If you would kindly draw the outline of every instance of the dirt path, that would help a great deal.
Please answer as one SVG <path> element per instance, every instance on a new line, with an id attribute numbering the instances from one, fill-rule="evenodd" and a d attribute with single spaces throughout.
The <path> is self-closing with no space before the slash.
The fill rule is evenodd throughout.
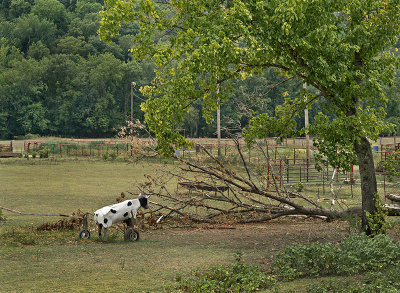
<path id="1" fill-rule="evenodd" d="M 228 228 L 215 228 L 209 229 L 205 228 L 197 229 L 192 228 L 188 229 L 172 229 L 143 232 L 143 237 L 149 239 L 162 239 L 169 245 L 181 246 L 190 245 L 196 245 L 204 247 L 213 247 L 227 249 L 234 251 L 242 251 L 251 262 L 256 261 L 261 265 L 269 263 L 269 259 L 276 253 L 287 245 L 295 243 L 301 243 L 306 244 L 317 241 L 324 242 L 337 242 L 349 234 L 350 230 L 348 223 L 339 221 L 329 222 L 317 219 L 296 219 L 287 218 L 260 224 L 255 224 L 239 225 Z M 265 262 L 259 260 L 261 254 L 265 256 Z"/>
<path id="2" fill-rule="evenodd" d="M 164 235 L 168 235 L 168 237 L 178 237 L 184 235 L 188 242 L 196 238 L 202 239 L 202 241 L 217 242 L 224 243 L 233 248 L 238 247 L 243 247 L 243 242 L 247 242 L 250 247 L 259 244 L 264 244 L 265 246 L 278 249 L 284 247 L 286 244 L 295 242 L 306 243 L 317 241 L 327 241 L 334 242 L 339 240 L 349 232 L 349 225 L 345 222 L 334 221 L 329 223 L 323 220 L 313 219 L 306 219 L 302 220 L 286 218 L 261 224 L 256 224 L 238 225 L 231 227 L 198 228 L 165 230 Z M 154 233 L 152 237 L 160 237 L 159 233 Z"/>

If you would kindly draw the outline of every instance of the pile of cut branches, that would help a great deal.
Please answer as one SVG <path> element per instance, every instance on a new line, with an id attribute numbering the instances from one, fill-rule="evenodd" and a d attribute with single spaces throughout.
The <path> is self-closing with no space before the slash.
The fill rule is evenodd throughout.
<path id="1" fill-rule="evenodd" d="M 51 223 L 52 222 L 46 222 L 36 227 L 36 230 L 41 231 L 51 231 L 58 230 L 56 231 L 67 230 L 77 230 L 81 228 L 84 215 L 84 213 L 78 209 L 76 212 L 72 213 L 72 217 L 60 219 L 59 221 Z"/>

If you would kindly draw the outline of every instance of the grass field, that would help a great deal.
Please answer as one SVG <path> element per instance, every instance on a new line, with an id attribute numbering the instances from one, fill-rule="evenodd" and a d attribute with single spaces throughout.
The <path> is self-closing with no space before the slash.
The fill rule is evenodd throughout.
<path id="1" fill-rule="evenodd" d="M 82 242 L 77 239 L 77 232 L 38 232 L 34 228 L 45 222 L 56 222 L 58 217 L 21 216 L 4 211 L 7 221 L 1 222 L 0 231 L 2 235 L 0 254 L 0 268 L 7 268 L 0 276 L 1 292 L 50 292 L 89 292 L 100 288 L 100 292 L 108 291 L 137 292 L 134 288 L 140 288 L 138 292 L 146 291 L 152 292 L 162 290 L 164 281 L 173 280 L 173 274 L 181 270 L 189 270 L 194 264 L 190 261 L 194 257 L 198 266 L 216 261 L 222 261 L 230 252 L 200 247 L 173 245 L 174 241 L 148 240 L 143 236 L 143 240 L 133 244 L 123 242 L 120 235 L 109 244 L 93 241 Z M 142 178 L 144 173 L 151 173 L 154 167 L 151 163 L 133 165 L 121 162 L 111 162 L 80 160 L 16 160 L 1 160 L 0 169 L 1 205 L 26 212 L 70 214 L 79 209 L 83 211 L 92 211 L 104 205 L 115 203 L 115 199 L 122 191 L 133 190 L 133 182 Z"/>
<path id="2" fill-rule="evenodd" d="M 94 230 L 90 240 L 79 240 L 77 231 L 36 231 L 36 227 L 42 223 L 59 221 L 58 217 L 21 216 L 4 211 L 3 215 L 7 221 L 0 221 L 0 292 L 160 292 L 167 291 L 166 287 L 174 282 L 174 277 L 179 274 L 186 274 L 196 268 L 204 269 L 216 263 L 229 263 L 233 261 L 235 252 L 242 251 L 244 255 L 244 261 L 268 269 L 272 255 L 289 243 L 299 242 L 326 241 L 337 242 L 352 230 L 346 222 L 327 223 L 317 220 L 297 220 L 285 219 L 264 224 L 241 226 L 236 226 L 231 229 L 170 229 L 150 230 L 141 232 L 141 240 L 134 243 L 125 243 L 121 233 L 114 232 L 109 243 L 100 242 Z M 0 205 L 25 212 L 69 214 L 77 210 L 92 212 L 102 206 L 114 203 L 122 191 L 135 191 L 135 183 L 142 181 L 145 174 L 152 174 L 156 168 L 176 168 L 178 165 L 147 162 L 132 164 L 120 161 L 108 162 L 97 159 L 68 159 L 58 158 L 26 160 L 28 159 L 0 159 Z M 309 285 L 321 279 L 304 279 L 293 282 L 283 283 L 279 292 L 306 292 Z"/>

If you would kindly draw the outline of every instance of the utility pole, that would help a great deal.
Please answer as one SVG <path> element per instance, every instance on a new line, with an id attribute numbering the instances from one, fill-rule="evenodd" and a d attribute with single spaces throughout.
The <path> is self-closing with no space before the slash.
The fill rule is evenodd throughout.
<path id="1" fill-rule="evenodd" d="M 134 88 L 136 85 L 136 83 L 135 82 L 131 82 L 131 122 L 133 125 L 133 92 Z"/>
<path id="2" fill-rule="evenodd" d="M 222 158 L 221 157 L 221 134 L 220 117 L 220 105 L 218 105 L 217 112 L 217 129 L 218 147 L 218 159 Z M 219 93 L 219 87 L 217 90 L 217 96 Z M 220 101 L 218 97 L 218 104 L 219 102 Z"/>
<path id="3" fill-rule="evenodd" d="M 306 137 L 306 156 L 307 162 L 309 162 L 310 156 L 310 147 L 309 138 L 308 129 L 307 129 L 309 125 L 308 108 L 306 107 L 304 111 L 305 111 L 305 119 Z M 303 89 L 306 89 L 306 83 L 303 83 Z"/>

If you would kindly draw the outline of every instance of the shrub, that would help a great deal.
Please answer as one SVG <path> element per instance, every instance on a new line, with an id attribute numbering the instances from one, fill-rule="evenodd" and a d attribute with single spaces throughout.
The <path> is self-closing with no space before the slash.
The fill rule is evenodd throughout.
<path id="1" fill-rule="evenodd" d="M 347 274 L 354 274 L 369 271 L 380 270 L 392 265 L 399 264 L 400 260 L 400 243 L 394 243 L 391 238 L 385 235 L 378 235 L 373 238 L 368 237 L 364 234 L 354 234 L 345 239 L 339 244 L 335 245 L 331 243 L 313 243 L 307 246 L 300 244 L 291 245 L 286 247 L 285 250 L 276 255 L 272 264 L 273 273 L 281 279 L 289 280 L 304 276 L 342 275 Z"/>
<path id="2" fill-rule="evenodd" d="M 180 290 L 180 292 L 217 292 L 254 292 L 268 287 L 276 283 L 275 282 L 274 278 L 265 274 L 258 266 L 252 266 L 244 264 L 241 260 L 241 254 L 238 254 L 235 262 L 227 266 L 219 265 L 215 265 L 205 272 L 195 271 L 187 278 L 182 278 L 180 275 L 175 278 L 178 283 L 175 289 Z"/>
<path id="3" fill-rule="evenodd" d="M 48 158 L 49 156 L 49 150 L 47 146 L 43 148 L 39 151 L 39 157 L 42 158 Z"/>
<path id="4" fill-rule="evenodd" d="M 304 186 L 302 182 L 297 182 L 294 187 L 296 188 L 294 189 L 298 192 L 302 192 L 304 190 Z"/>
<path id="5" fill-rule="evenodd" d="M 376 272 L 367 274 L 364 280 L 365 285 L 363 292 L 392 292 L 400 292 L 400 268 L 398 265 L 393 267 L 389 267 L 386 271 L 382 272 Z"/>
<path id="6" fill-rule="evenodd" d="M 359 282 L 343 281 L 333 280 L 329 280 L 331 281 L 324 281 L 321 283 L 316 284 L 312 284 L 308 289 L 307 292 L 312 293 L 325 293 L 329 292 L 334 293 L 360 293 L 364 292 L 361 287 L 361 285 Z"/>
<path id="7" fill-rule="evenodd" d="M 355 234 L 345 239 L 341 242 L 339 247 L 340 249 L 337 261 L 339 265 L 338 270 L 339 274 L 354 273 L 366 271 L 380 270 L 383 268 L 399 263 L 400 259 L 400 243 L 395 244 L 390 237 L 385 235 L 378 235 L 373 238 L 369 237 L 364 234 Z M 344 266 L 342 269 L 340 265 Z"/>
<path id="8" fill-rule="evenodd" d="M 118 156 L 118 154 L 114 151 L 110 151 L 112 152 L 107 152 L 102 154 L 103 160 L 108 161 L 108 160 L 115 161 Z"/>
<path id="9" fill-rule="evenodd" d="M 309 245 L 295 244 L 286 247 L 284 251 L 278 253 L 275 257 L 272 265 L 273 273 L 277 275 L 280 279 L 291 280 L 303 276 L 311 275 L 313 276 L 328 275 L 335 272 L 334 261 L 338 253 L 338 247 L 337 247 L 330 243 L 312 243 Z"/>
<path id="10" fill-rule="evenodd" d="M 109 160 L 110 155 L 109 154 L 108 152 L 104 153 L 103 152 L 102 156 L 105 161 Z"/>
<path id="11" fill-rule="evenodd" d="M 109 157 L 109 159 L 113 161 L 117 158 L 118 154 L 117 153 L 113 151 L 114 152 L 110 152 Z"/>
<path id="12" fill-rule="evenodd" d="M 400 291 L 400 266 L 390 267 L 383 272 L 378 272 L 368 273 L 361 281 L 339 280 L 334 280 L 326 281 L 317 284 L 313 284 L 308 288 L 307 292 L 314 293 L 324 293 L 328 292 L 337 293 L 378 293 L 376 292 L 396 293 Z"/>
<path id="13" fill-rule="evenodd" d="M 375 196 L 375 204 L 376 210 L 374 214 L 372 214 L 368 212 L 366 212 L 366 216 L 368 220 L 368 224 L 371 231 L 371 235 L 374 236 L 380 234 L 385 234 L 387 230 L 391 227 L 391 225 L 388 221 L 387 216 L 388 218 L 388 209 L 384 208 L 384 204 L 378 193 L 376 193 Z"/>

